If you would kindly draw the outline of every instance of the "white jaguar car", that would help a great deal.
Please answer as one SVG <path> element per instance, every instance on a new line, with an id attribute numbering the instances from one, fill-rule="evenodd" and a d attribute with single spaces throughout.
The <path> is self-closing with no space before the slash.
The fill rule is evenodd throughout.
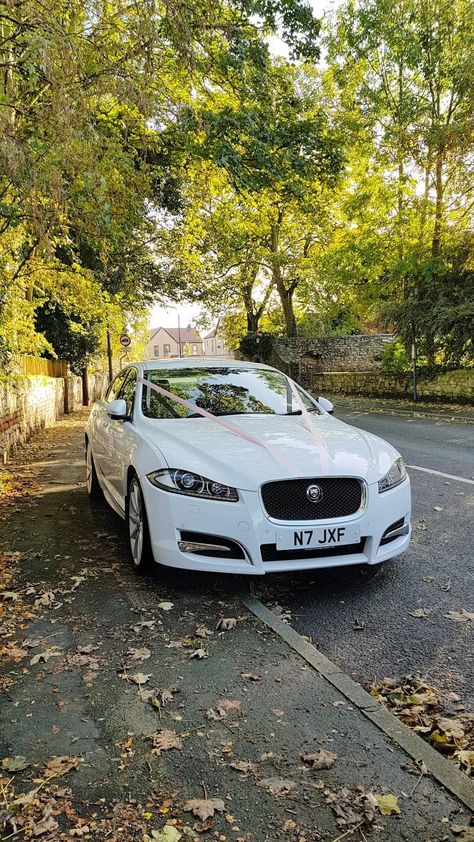
<path id="1" fill-rule="evenodd" d="M 152 361 L 129 365 L 116 376 L 103 399 L 94 405 L 85 431 L 87 486 L 90 498 L 104 496 L 113 509 L 126 520 L 132 564 L 139 573 L 148 572 L 153 563 L 194 570 L 259 575 L 269 572 L 356 565 L 366 570 L 406 550 L 410 540 L 410 485 L 402 458 L 391 444 L 333 418 L 331 403 L 323 397 L 316 400 L 279 370 L 258 363 L 185 358 Z"/>

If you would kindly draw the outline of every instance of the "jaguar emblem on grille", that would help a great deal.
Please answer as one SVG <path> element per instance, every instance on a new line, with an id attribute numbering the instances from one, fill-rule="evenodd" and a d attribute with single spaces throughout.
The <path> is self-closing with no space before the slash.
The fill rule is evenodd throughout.
<path id="1" fill-rule="evenodd" d="M 306 495 L 309 501 L 315 503 L 319 502 L 323 498 L 323 494 L 322 490 L 320 486 L 316 484 L 312 484 L 307 487 L 306 491 Z"/>

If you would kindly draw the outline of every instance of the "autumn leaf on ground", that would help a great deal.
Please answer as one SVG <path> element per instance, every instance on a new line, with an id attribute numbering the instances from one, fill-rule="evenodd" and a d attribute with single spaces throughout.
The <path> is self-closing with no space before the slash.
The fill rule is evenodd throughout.
<path id="1" fill-rule="evenodd" d="M 410 617 L 414 617 L 417 619 L 421 617 L 428 617 L 428 616 L 431 612 L 429 608 L 416 608 L 414 609 L 416 610 L 407 612 L 409 613 Z"/>
<path id="2" fill-rule="evenodd" d="M 83 759 L 81 756 L 57 756 L 52 758 L 47 762 L 43 771 L 43 777 L 61 777 L 79 766 Z"/>
<path id="3" fill-rule="evenodd" d="M 380 794 L 374 794 L 375 801 L 382 815 L 400 814 L 400 809 L 398 805 L 398 799 L 395 795 L 389 794 L 382 795 Z"/>
<path id="4" fill-rule="evenodd" d="M 284 716 L 284 710 L 278 708 L 275 708 L 271 709 L 272 714 L 278 718 L 280 718 Z"/>
<path id="5" fill-rule="evenodd" d="M 55 830 L 59 827 L 58 822 L 52 817 L 54 816 L 49 815 L 38 822 L 34 826 L 33 831 L 33 835 L 37 837 L 45 833 L 48 833 Z"/>
<path id="6" fill-rule="evenodd" d="M 130 647 L 126 654 L 134 660 L 141 661 L 147 660 L 151 655 L 151 651 L 147 647 L 139 648 L 134 647 Z"/>
<path id="7" fill-rule="evenodd" d="M 448 619 L 458 622 L 467 622 L 474 621 L 474 612 L 470 612 L 463 608 L 459 611 L 451 610 L 444 614 L 443 616 Z"/>
<path id="8" fill-rule="evenodd" d="M 312 769 L 317 770 L 327 769 L 331 768 L 337 758 L 337 755 L 324 749 L 320 749 L 315 753 L 304 755 L 302 757 L 303 762 L 310 764 Z"/>
<path id="9" fill-rule="evenodd" d="M 158 608 L 162 610 L 167 612 L 172 610 L 174 606 L 175 605 L 171 602 L 165 601 L 158 603 Z"/>
<path id="10" fill-rule="evenodd" d="M 28 654 L 28 650 L 21 647 L 17 643 L 12 642 L 7 645 L 0 650 L 0 654 L 10 657 L 16 660 L 20 660 Z"/>
<path id="11" fill-rule="evenodd" d="M 263 779 L 258 782 L 258 786 L 264 788 L 273 795 L 280 797 L 284 796 L 296 789 L 297 785 L 295 781 L 289 779 L 285 779 L 274 777 Z"/>
<path id="12" fill-rule="evenodd" d="M 203 821 L 214 816 L 215 812 L 224 812 L 225 808 L 224 802 L 222 799 L 212 798 L 205 798 L 203 799 L 192 799 L 187 801 L 184 806 L 184 811 L 192 812 L 196 816 Z"/>
<path id="13" fill-rule="evenodd" d="M 213 635 L 213 631 L 208 628 L 204 626 L 200 626 L 196 629 L 195 634 L 195 636 L 204 639 Z"/>
<path id="14" fill-rule="evenodd" d="M 35 665 L 41 662 L 47 663 L 51 657 L 57 657 L 63 654 L 61 650 L 58 651 L 55 647 L 36 654 L 30 660 L 30 665 Z"/>
<path id="15" fill-rule="evenodd" d="M 55 599 L 55 595 L 52 591 L 50 592 L 46 592 L 36 599 L 34 603 L 35 607 L 49 607 L 54 603 Z"/>
<path id="16" fill-rule="evenodd" d="M 173 695 L 175 691 L 166 688 L 159 692 L 160 693 L 153 694 L 149 700 L 151 705 L 155 708 L 159 710 L 164 707 L 166 703 L 173 701 Z"/>
<path id="17" fill-rule="evenodd" d="M 155 620 L 143 620 L 136 624 L 132 627 L 134 632 L 138 633 L 144 629 L 153 630 L 155 626 L 156 622 Z"/>
<path id="18" fill-rule="evenodd" d="M 150 835 L 144 833 L 143 842 L 178 842 L 182 838 L 182 834 L 175 826 L 167 825 L 161 830 L 152 830 Z"/>
<path id="19" fill-rule="evenodd" d="M 190 653 L 189 658 L 190 659 L 196 659 L 200 660 L 208 658 L 208 654 L 207 651 L 201 648 L 199 648 Z"/>
<path id="20" fill-rule="evenodd" d="M 224 719 L 229 711 L 238 711 L 240 714 L 242 711 L 242 706 L 240 701 L 236 700 L 223 699 L 223 700 L 218 701 L 216 707 L 219 714 Z"/>
<path id="21" fill-rule="evenodd" d="M 178 734 L 174 731 L 169 729 L 161 729 L 153 734 L 148 738 L 152 743 L 152 753 L 158 756 L 164 751 L 173 749 L 182 750 L 182 740 Z"/>
<path id="22" fill-rule="evenodd" d="M 140 687 L 146 684 L 149 680 L 152 674 L 144 674 L 139 672 L 129 676 L 122 676 L 127 678 L 134 683 Z"/>
<path id="23" fill-rule="evenodd" d="M 235 628 L 237 624 L 237 618 L 221 618 L 217 625 L 217 630 L 223 631 L 230 630 Z"/>
<path id="24" fill-rule="evenodd" d="M 2 760 L 2 769 L 8 772 L 15 772 L 22 771 L 27 768 L 30 764 L 24 756 L 17 756 L 13 757 L 7 757 Z"/>
<path id="25" fill-rule="evenodd" d="M 234 769 L 245 774 L 256 773 L 256 768 L 255 764 L 249 761 L 232 761 L 229 765 Z"/>
<path id="26" fill-rule="evenodd" d="M 262 680 L 262 676 L 256 674 L 250 673 L 240 673 L 241 677 L 245 679 L 253 682 L 257 682 Z"/>
<path id="27" fill-rule="evenodd" d="M 415 618 L 422 618 L 427 617 L 430 613 L 430 609 L 420 608 L 408 612 L 409 615 Z"/>

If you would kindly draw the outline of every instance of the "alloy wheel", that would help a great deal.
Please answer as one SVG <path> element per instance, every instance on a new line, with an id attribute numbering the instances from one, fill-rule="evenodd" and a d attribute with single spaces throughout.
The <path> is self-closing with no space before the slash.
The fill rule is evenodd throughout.
<path id="1" fill-rule="evenodd" d="M 129 510 L 128 514 L 129 522 L 129 531 L 131 552 L 134 565 L 138 567 L 142 559 L 144 534 L 144 520 L 143 505 L 141 493 L 138 483 L 134 479 L 130 487 Z"/>

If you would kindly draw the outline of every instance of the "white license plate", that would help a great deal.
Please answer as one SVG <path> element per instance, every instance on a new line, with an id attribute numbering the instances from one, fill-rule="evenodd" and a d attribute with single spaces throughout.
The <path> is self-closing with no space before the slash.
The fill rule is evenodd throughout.
<path id="1" fill-rule="evenodd" d="M 350 526 L 332 526 L 301 529 L 290 529 L 277 531 L 277 538 L 276 542 L 278 550 L 317 549 L 331 548 L 347 544 L 358 543 L 360 539 L 360 527 Z"/>

